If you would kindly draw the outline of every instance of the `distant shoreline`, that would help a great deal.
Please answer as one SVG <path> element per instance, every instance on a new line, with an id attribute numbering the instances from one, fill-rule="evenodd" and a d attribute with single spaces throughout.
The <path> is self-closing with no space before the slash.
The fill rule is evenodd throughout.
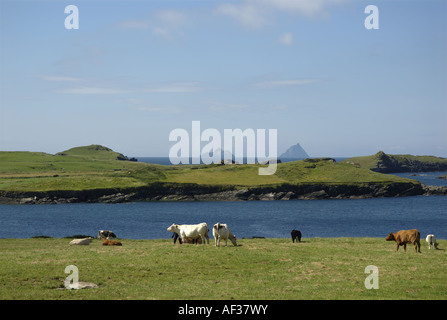
<path id="1" fill-rule="evenodd" d="M 55 191 L 18 193 L 9 195 L 4 193 L 0 198 L 0 204 L 15 204 L 19 205 L 44 204 L 89 203 L 124 203 L 129 202 L 180 201 L 184 202 L 191 201 L 266 201 L 291 200 L 351 199 L 361 199 L 391 197 L 418 196 L 423 195 L 447 195 L 447 187 L 427 186 L 420 183 L 391 183 L 384 185 L 375 183 L 367 184 L 318 184 L 284 185 L 276 187 L 260 187 L 244 189 L 236 189 L 229 186 L 223 188 L 218 186 L 205 186 L 190 184 L 178 185 L 157 183 L 153 185 L 126 190 L 108 189 L 103 190 Z"/>
<path id="2" fill-rule="evenodd" d="M 133 157 L 135 158 L 140 162 L 148 163 L 152 164 L 169 165 L 173 165 L 170 161 L 169 157 Z M 297 161 L 308 159 L 318 159 L 322 157 L 295 158 L 284 158 L 278 157 L 279 160 L 284 163 L 288 162 Z M 349 157 L 332 157 L 336 162 L 340 162 L 344 160 L 349 159 Z M 248 162 L 246 157 L 243 162 L 244 164 Z M 191 165 L 192 161 L 192 158 L 189 158 L 189 162 Z M 196 159 L 200 161 L 200 164 L 204 164 L 200 159 Z M 256 158 L 254 162 L 255 164 L 256 162 Z"/>

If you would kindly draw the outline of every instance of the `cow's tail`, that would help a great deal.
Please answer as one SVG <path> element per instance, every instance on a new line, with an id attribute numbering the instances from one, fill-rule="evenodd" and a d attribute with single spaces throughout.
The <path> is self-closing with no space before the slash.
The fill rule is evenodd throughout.
<path id="1" fill-rule="evenodd" d="M 218 231 L 221 227 L 220 222 L 219 222 L 213 227 L 216 228 Z"/>

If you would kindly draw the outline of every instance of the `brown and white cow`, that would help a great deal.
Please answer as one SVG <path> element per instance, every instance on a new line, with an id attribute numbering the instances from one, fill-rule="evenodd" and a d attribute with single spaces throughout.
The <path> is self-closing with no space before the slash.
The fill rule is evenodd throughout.
<path id="1" fill-rule="evenodd" d="M 391 233 L 384 239 L 387 241 L 393 241 L 393 239 L 396 243 L 397 249 L 398 252 L 399 246 L 404 246 L 404 250 L 406 253 L 406 245 L 407 243 L 411 243 L 414 245 L 416 253 L 419 252 L 420 254 L 420 233 L 417 229 L 414 229 L 410 230 L 401 230 L 395 233 Z"/>
<path id="2" fill-rule="evenodd" d="M 117 238 L 117 236 L 112 231 L 108 230 L 99 230 L 98 235 L 98 239 L 104 239 L 102 238 L 110 239 Z"/>

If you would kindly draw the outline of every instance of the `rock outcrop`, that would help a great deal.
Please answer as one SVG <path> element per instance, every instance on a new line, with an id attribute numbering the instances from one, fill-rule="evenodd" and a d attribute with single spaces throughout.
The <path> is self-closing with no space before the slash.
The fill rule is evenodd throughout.
<path id="1" fill-rule="evenodd" d="M 443 160 L 445 161 L 425 161 L 415 156 L 395 156 L 386 154 L 381 151 L 374 156 L 378 159 L 375 167 L 371 168 L 372 171 L 383 173 L 390 173 L 413 172 L 420 172 L 443 171 L 447 171 L 447 160 L 435 157 L 431 157 L 429 158 Z"/>
<path id="2" fill-rule="evenodd" d="M 427 186 L 423 185 L 424 195 L 447 195 L 447 187 L 443 186 Z"/>

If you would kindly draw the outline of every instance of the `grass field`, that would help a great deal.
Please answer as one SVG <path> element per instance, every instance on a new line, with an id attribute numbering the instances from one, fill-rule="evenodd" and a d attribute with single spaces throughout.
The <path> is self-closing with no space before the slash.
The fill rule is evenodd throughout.
<path id="1" fill-rule="evenodd" d="M 100 240 L 95 240 L 88 246 L 69 246 L 70 239 L 51 238 L 47 239 L 0 239 L 0 299 L 180 299 L 225 299 L 256 300 L 260 299 L 277 300 L 294 299 L 329 300 L 340 299 L 410 299 L 447 300 L 447 276 L 445 272 L 447 253 L 447 240 L 438 240 L 441 250 L 429 250 L 423 242 L 420 254 L 416 254 L 411 245 L 405 254 L 402 248 L 396 253 L 394 242 L 387 242 L 381 238 L 303 238 L 301 243 L 294 243 L 289 239 L 239 239 L 237 248 L 232 246 L 216 248 L 212 238 L 209 245 L 174 245 L 171 240 L 132 240 L 122 239 L 123 247 L 102 247 Z M 75 265 L 79 271 L 79 281 L 93 282 L 100 287 L 92 289 L 70 290 L 64 289 L 64 280 L 69 275 L 64 272 L 67 265 Z M 365 289 L 365 280 L 370 274 L 364 271 L 369 264 L 378 267 L 378 289 Z"/>

